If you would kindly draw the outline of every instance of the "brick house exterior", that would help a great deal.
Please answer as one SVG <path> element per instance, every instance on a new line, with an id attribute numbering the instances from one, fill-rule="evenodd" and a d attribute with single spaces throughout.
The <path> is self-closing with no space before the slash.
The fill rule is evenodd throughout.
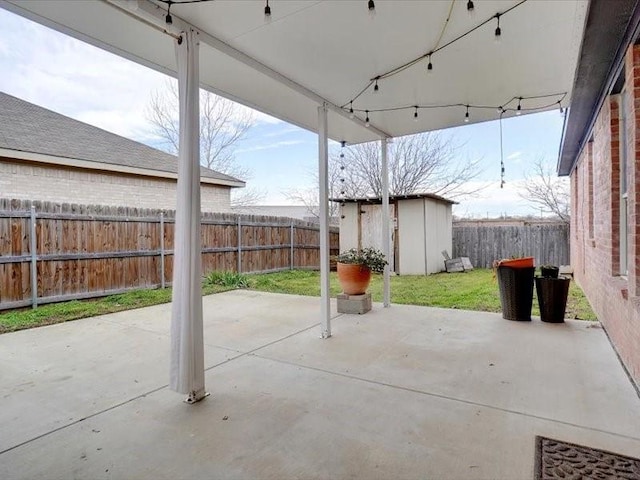
<path id="1" fill-rule="evenodd" d="M 570 175 L 571 201 L 570 248 L 575 281 L 581 286 L 627 370 L 636 384 L 640 386 L 640 45 L 636 45 L 640 23 L 640 13 L 635 5 L 623 6 L 618 17 L 606 16 L 607 2 L 595 1 L 591 4 L 570 110 L 568 115 L 558 167 L 560 175 Z"/>
<path id="2" fill-rule="evenodd" d="M 0 193 L 0 197 L 27 200 L 149 208 L 174 210 L 176 206 L 177 160 L 175 156 L 69 118 L 0 92 Z M 203 212 L 230 212 L 230 192 L 232 188 L 244 187 L 244 182 L 213 170 L 201 167 L 201 203 Z"/>

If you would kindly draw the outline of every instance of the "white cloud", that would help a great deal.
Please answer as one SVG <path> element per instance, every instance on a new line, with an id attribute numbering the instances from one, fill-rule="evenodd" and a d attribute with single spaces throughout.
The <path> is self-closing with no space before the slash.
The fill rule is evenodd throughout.
<path id="1" fill-rule="evenodd" d="M 520 151 L 516 151 L 507 156 L 507 160 L 518 160 L 521 158 L 522 154 L 522 152 Z"/>

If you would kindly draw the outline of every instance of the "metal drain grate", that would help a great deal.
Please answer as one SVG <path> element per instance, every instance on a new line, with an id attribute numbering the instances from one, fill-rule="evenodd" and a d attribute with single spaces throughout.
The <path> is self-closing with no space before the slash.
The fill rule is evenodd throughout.
<path id="1" fill-rule="evenodd" d="M 535 480 L 568 479 L 607 479 L 640 480 L 640 459 L 553 439 L 536 436 Z"/>

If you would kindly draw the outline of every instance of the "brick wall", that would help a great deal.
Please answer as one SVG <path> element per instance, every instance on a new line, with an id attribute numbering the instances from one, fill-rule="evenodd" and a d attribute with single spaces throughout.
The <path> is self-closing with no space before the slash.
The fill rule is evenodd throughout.
<path id="1" fill-rule="evenodd" d="M 0 158 L 0 197 L 20 199 L 33 199 L 63 203 L 73 203 L 128 206 L 133 207 L 175 210 L 176 206 L 176 180 L 109 172 L 102 172 L 76 168 L 59 167 Z M 230 212 L 230 187 L 201 184 L 201 192 L 202 212 Z"/>
<path id="2" fill-rule="evenodd" d="M 640 384 L 640 212 L 640 140 L 637 133 L 640 126 L 640 46 L 631 46 L 625 58 L 625 86 L 622 94 L 611 95 L 598 114 L 591 140 L 581 154 L 571 177 L 572 202 L 571 231 L 571 258 L 576 281 L 580 284 L 636 384 Z M 622 164 L 626 152 L 627 162 L 627 249 L 625 255 L 620 246 L 621 233 L 621 220 L 624 216 L 620 191 Z M 622 271 L 621 254 L 627 260 L 628 272 Z M 626 126 L 620 119 L 626 116 Z"/>

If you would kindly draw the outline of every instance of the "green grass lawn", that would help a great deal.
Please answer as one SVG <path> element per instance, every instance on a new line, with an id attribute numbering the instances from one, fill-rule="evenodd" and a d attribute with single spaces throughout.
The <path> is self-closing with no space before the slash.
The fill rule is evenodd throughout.
<path id="1" fill-rule="evenodd" d="M 494 312 L 501 312 L 497 283 L 491 270 L 477 269 L 470 272 L 449 274 L 444 273 L 427 276 L 391 276 L 391 303 Z M 44 305 L 34 309 L 25 309 L 0 313 L 0 333 L 8 332 L 126 310 L 171 302 L 171 289 L 140 290 L 90 300 L 74 301 Z M 320 296 L 319 272 L 294 270 L 268 274 L 240 275 L 229 272 L 210 274 L 204 279 L 203 294 L 207 295 L 247 286 L 258 291 L 314 296 Z M 597 320 L 582 292 L 575 282 L 571 282 L 566 317 L 588 320 Z M 370 288 L 374 301 L 382 302 L 382 275 L 374 274 Z M 331 295 L 334 296 L 341 292 L 336 275 L 331 272 Z M 534 298 L 533 315 L 539 315 L 537 302 Z"/>
<path id="2" fill-rule="evenodd" d="M 0 313 L 0 334 L 30 328 L 115 312 L 171 302 L 172 289 L 166 288 L 164 289 L 140 290 L 88 300 L 76 300 L 52 304 L 46 304 L 34 309 L 28 308 Z M 233 288 L 216 285 L 204 285 L 203 290 L 205 295 L 229 290 Z"/>
<path id="3" fill-rule="evenodd" d="M 493 272 L 489 269 L 476 269 L 470 272 L 458 273 L 443 273 L 426 276 L 391 276 L 391 303 L 494 312 L 501 312 L 497 281 L 493 277 Z M 316 296 L 320 296 L 319 273 L 311 271 L 287 271 L 275 273 L 251 275 L 252 288 L 262 291 Z M 580 288 L 572 280 L 567 305 L 566 317 L 587 320 L 596 320 L 596 317 Z M 370 289 L 374 301 L 382 302 L 382 274 L 373 274 Z M 332 271 L 330 282 L 332 297 L 341 292 L 336 274 Z M 539 315 L 537 301 L 534 297 L 533 308 L 533 315 Z"/>

